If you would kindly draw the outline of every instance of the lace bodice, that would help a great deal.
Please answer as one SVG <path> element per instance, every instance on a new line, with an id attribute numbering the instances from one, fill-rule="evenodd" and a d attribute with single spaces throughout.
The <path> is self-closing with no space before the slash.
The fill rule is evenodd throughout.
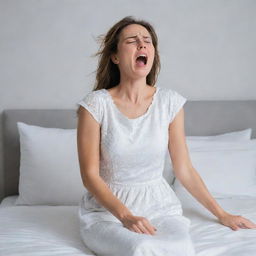
<path id="1" fill-rule="evenodd" d="M 181 107 L 185 103 L 186 99 L 175 91 L 170 89 L 157 87 L 151 104 L 145 114 L 134 119 L 130 119 L 120 112 L 113 102 L 110 93 L 105 89 L 89 92 L 79 103 L 87 109 L 101 126 L 100 165 L 100 174 L 107 183 L 127 183 L 142 182 L 161 177 L 164 165 L 166 150 L 168 150 L 168 127 Z"/>

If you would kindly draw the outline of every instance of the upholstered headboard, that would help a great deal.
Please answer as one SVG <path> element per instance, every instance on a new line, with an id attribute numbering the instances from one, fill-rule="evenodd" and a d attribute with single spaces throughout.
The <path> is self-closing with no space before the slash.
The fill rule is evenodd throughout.
<path id="1" fill-rule="evenodd" d="M 249 100 L 247 101 L 187 101 L 184 107 L 185 113 L 185 127 L 186 135 L 215 135 L 221 133 L 251 128 L 253 129 L 252 137 L 256 138 L 256 100 Z M 17 126 L 18 121 L 33 125 L 45 127 L 64 128 L 69 129 L 76 128 L 77 124 L 76 110 L 74 109 L 52 110 L 54 109 L 44 110 L 10 109 L 3 110 L 4 165 L 4 197 L 18 194 L 19 170 L 20 149 L 19 148 L 19 136 Z"/>

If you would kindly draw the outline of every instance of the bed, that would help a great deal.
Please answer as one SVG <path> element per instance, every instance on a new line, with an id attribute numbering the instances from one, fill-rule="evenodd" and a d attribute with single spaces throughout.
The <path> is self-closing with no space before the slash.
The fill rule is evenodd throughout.
<path id="1" fill-rule="evenodd" d="M 96 255 L 85 246 L 80 238 L 78 216 L 77 217 L 78 205 L 70 203 L 61 204 L 61 199 L 56 199 L 58 203 L 51 205 L 46 203 L 25 205 L 16 205 L 19 194 L 20 168 L 22 161 L 20 154 L 20 143 L 17 122 L 23 122 L 29 125 L 52 128 L 75 129 L 77 124 L 75 109 L 48 110 L 6 109 L 3 114 L 4 160 L 4 198 L 0 205 L 0 255 L 50 255 Z M 191 220 L 191 236 L 198 256 L 251 256 L 256 255 L 256 229 L 241 229 L 234 231 L 228 227 L 221 225 L 213 215 L 197 202 L 189 197 L 179 186 L 174 186 L 177 182 L 171 170 L 171 165 L 167 165 L 164 175 L 170 185 L 175 189 L 183 207 L 184 215 Z M 185 128 L 187 136 L 210 136 L 251 128 L 251 139 L 256 138 L 256 100 L 246 101 L 188 101 L 185 105 Z M 241 215 L 256 223 L 256 195 L 252 194 L 243 194 L 226 197 L 216 196 L 217 202 L 228 212 Z M 79 196 L 74 195 L 79 201 Z M 44 202 L 45 198 L 39 198 Z"/>

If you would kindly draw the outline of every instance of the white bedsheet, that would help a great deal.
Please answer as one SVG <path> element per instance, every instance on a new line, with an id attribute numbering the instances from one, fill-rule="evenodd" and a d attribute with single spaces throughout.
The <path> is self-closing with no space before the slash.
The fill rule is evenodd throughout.
<path id="1" fill-rule="evenodd" d="M 4 199 L 0 206 L 0 256 L 51 256 L 55 255 L 66 256 L 78 256 L 96 255 L 85 247 L 80 237 L 79 230 L 79 224 L 77 215 L 78 207 L 74 206 L 12 206 L 16 198 L 12 196 Z"/>
<path id="2" fill-rule="evenodd" d="M 183 208 L 183 214 L 191 220 L 191 232 L 192 240 L 195 246 L 197 256 L 256 256 L 256 229 L 240 229 L 235 231 L 230 228 L 219 223 L 217 218 L 210 212 L 194 199 L 190 201 L 184 200 L 181 196 L 181 200 Z M 244 196 L 237 196 L 237 197 L 221 199 L 216 199 L 220 206 L 229 213 L 242 216 L 256 223 L 256 197 Z"/>
<path id="3" fill-rule="evenodd" d="M 79 255 L 96 255 L 85 247 L 80 238 L 79 229 L 76 206 L 12 206 L 16 197 L 6 197 L 0 206 L 0 256 L 12 256 L 16 255 L 23 256 L 35 256 L 70 255 L 74 256 Z M 191 235 L 198 256 L 252 256 L 256 255 L 256 229 L 241 229 L 234 231 L 228 227 L 221 225 L 213 215 L 200 204 L 180 198 L 182 203 L 185 216 L 191 219 Z M 218 203 L 227 211 L 234 214 L 239 214 L 256 222 L 256 197 L 242 197 L 223 199 L 217 199 Z"/>

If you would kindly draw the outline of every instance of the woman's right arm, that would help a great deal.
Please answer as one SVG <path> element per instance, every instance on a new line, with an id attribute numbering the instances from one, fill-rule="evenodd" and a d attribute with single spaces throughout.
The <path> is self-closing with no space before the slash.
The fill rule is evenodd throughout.
<path id="1" fill-rule="evenodd" d="M 111 190 L 100 176 L 99 174 L 100 152 L 100 125 L 92 116 L 86 109 L 80 106 L 78 113 L 77 138 L 78 155 L 80 168 L 81 177 L 84 185 L 89 192 L 93 195 L 100 204 L 108 210 L 116 217 L 129 229 L 139 233 L 143 233 L 154 234 L 154 227 L 148 222 L 146 218 L 138 216 L 134 216 L 126 206 L 113 194 Z"/>

